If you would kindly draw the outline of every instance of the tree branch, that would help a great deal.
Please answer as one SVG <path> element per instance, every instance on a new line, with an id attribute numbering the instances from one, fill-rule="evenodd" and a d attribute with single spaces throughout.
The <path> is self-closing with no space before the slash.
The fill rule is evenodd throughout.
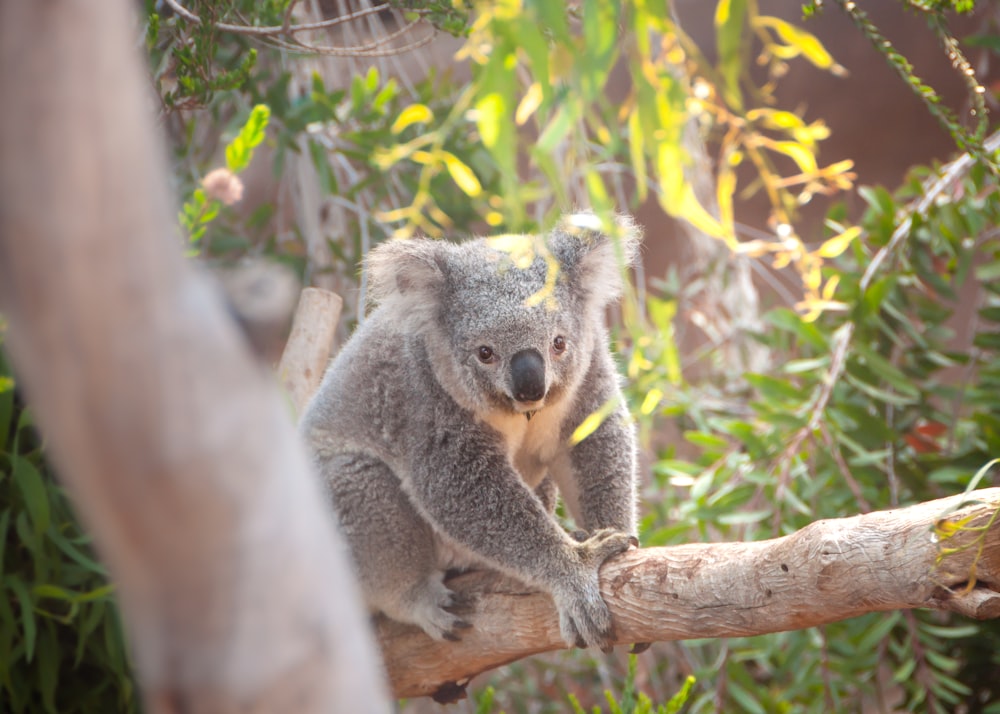
<path id="1" fill-rule="evenodd" d="M 991 488 L 898 509 L 839 519 L 818 521 L 789 536 L 761 542 L 692 544 L 633 550 L 608 562 L 601 572 L 602 594 L 613 612 L 618 644 L 757 635 L 822 625 L 867 613 L 918 607 L 950 611 L 980 619 L 1000 617 L 1000 525 L 995 521 L 1000 504 L 1000 488 Z M 395 697 L 434 696 L 442 701 L 459 697 L 471 676 L 536 653 L 565 648 L 559 634 L 558 616 L 550 598 L 502 577 L 481 572 L 464 574 L 449 581 L 449 587 L 475 600 L 475 613 L 462 616 L 473 625 L 458 642 L 436 642 L 415 628 L 381 618 L 376 626 Z M 933 528 L 942 519 L 953 524 L 970 519 L 942 543 Z M 943 547 L 955 551 L 939 560 Z"/>

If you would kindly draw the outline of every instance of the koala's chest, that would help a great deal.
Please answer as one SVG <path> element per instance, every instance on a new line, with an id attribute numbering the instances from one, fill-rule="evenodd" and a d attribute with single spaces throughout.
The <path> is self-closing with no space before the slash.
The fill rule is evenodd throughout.
<path id="1" fill-rule="evenodd" d="M 561 437 L 563 419 L 566 411 L 558 405 L 538 411 L 529 421 L 525 415 L 500 415 L 487 417 L 485 421 L 498 431 L 503 439 L 509 461 L 518 472 L 529 488 L 535 488 L 549 471 L 565 456 L 567 449 Z"/>

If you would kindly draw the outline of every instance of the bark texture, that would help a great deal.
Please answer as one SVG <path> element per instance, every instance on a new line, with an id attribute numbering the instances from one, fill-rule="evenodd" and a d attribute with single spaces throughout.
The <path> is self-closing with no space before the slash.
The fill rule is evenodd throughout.
<path id="1" fill-rule="evenodd" d="M 266 369 L 254 359 L 212 285 L 184 258 L 160 140 L 154 131 L 141 60 L 133 48 L 141 31 L 126 0 L 51 0 L 0 4 L 0 185 L 0 308 L 10 323 L 7 342 L 21 385 L 34 408 L 57 468 L 116 583 L 148 712 L 390 711 L 376 654 L 344 555 L 292 423 L 290 412 Z"/>

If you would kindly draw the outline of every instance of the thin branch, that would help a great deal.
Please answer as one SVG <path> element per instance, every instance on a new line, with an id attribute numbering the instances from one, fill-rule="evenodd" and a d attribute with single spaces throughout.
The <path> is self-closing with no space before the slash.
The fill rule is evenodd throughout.
<path id="1" fill-rule="evenodd" d="M 387 2 L 329 19 L 315 22 L 291 24 L 287 13 L 283 25 L 263 26 L 242 25 L 218 22 L 212 24 L 215 29 L 257 38 L 272 46 L 289 50 L 337 56 L 362 56 L 371 57 L 388 56 L 407 52 L 428 44 L 434 37 L 433 27 L 425 37 L 394 48 L 386 48 L 385 45 L 404 35 L 423 23 L 422 18 L 404 25 L 400 29 L 365 44 L 343 47 L 316 45 L 298 40 L 295 35 L 302 32 L 327 29 L 393 9 Z M 205 24 L 203 19 L 180 4 L 179 0 L 165 0 L 166 4 L 180 17 L 197 24 Z M 281 35 L 289 36 L 288 40 L 279 39 Z M 422 14 L 423 10 L 414 10 L 415 13 Z"/>

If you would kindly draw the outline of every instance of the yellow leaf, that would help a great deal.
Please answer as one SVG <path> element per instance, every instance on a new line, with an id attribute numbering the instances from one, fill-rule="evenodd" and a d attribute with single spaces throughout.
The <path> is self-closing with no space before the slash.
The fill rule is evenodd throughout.
<path id="1" fill-rule="evenodd" d="M 531 117 L 541 104 L 543 97 L 543 91 L 540 83 L 534 82 L 528 89 L 518 106 L 515 115 L 515 121 L 518 126 L 522 126 Z"/>
<path id="2" fill-rule="evenodd" d="M 421 150 L 419 150 L 414 152 L 408 157 L 413 161 L 420 164 L 436 164 L 439 158 L 436 154 Z"/>
<path id="3" fill-rule="evenodd" d="M 648 392 L 641 405 L 640 410 L 642 414 L 647 416 L 651 414 L 661 401 L 664 395 L 663 391 L 657 388 L 653 388 Z"/>
<path id="4" fill-rule="evenodd" d="M 433 113 L 431 109 L 425 105 L 421 104 L 413 104 L 404 109 L 397 118 L 391 127 L 392 134 L 398 134 L 414 123 L 426 123 L 433 120 Z"/>
<path id="5" fill-rule="evenodd" d="M 798 116 L 791 112 L 780 110 L 775 110 L 767 108 L 751 110 L 747 112 L 747 118 L 752 121 L 761 120 L 764 125 L 770 128 L 784 130 L 805 127 L 804 121 Z"/>
<path id="6" fill-rule="evenodd" d="M 531 266 L 537 254 L 535 240 L 533 236 L 521 234 L 504 234 L 488 238 L 487 243 L 492 249 L 508 253 L 516 266 L 521 269 L 525 269 Z"/>
<path id="7" fill-rule="evenodd" d="M 505 100 L 501 94 L 495 92 L 487 95 L 476 103 L 476 121 L 484 145 L 490 149 L 494 148 L 500 135 L 500 121 L 505 109 Z"/>
<path id="8" fill-rule="evenodd" d="M 475 197 L 481 194 L 482 190 L 481 184 L 471 169 L 457 157 L 446 151 L 442 151 L 441 156 L 449 173 L 456 184 L 470 197 Z"/>
<path id="9" fill-rule="evenodd" d="M 788 266 L 792 262 L 794 255 L 789 251 L 780 251 L 776 252 L 772 266 L 776 270 L 780 270 Z"/>
<path id="10" fill-rule="evenodd" d="M 733 204 L 733 198 L 736 186 L 736 175 L 729 161 L 724 161 L 720 166 L 717 183 L 717 201 L 719 213 L 719 221 L 729 235 L 733 231 L 732 226 L 734 221 Z"/>
<path id="11" fill-rule="evenodd" d="M 376 219 L 382 222 L 392 222 L 407 219 L 413 214 L 413 209 L 411 205 L 386 211 L 379 211 L 375 213 Z"/>
<path id="12" fill-rule="evenodd" d="M 824 301 L 830 301 L 832 300 L 840 281 L 841 275 L 835 275 L 829 278 L 822 291 L 822 297 Z"/>
<path id="13" fill-rule="evenodd" d="M 583 421 L 574 431 L 569 440 L 571 445 L 575 445 L 581 442 L 596 431 L 607 418 L 618 406 L 619 402 L 618 398 L 612 398 L 606 402 L 596 411 L 588 415 Z"/>
<path id="14" fill-rule="evenodd" d="M 840 234 L 829 239 L 822 244 L 816 253 L 824 258 L 834 258 L 842 254 L 849 246 L 851 242 L 861 234 L 862 230 L 860 226 L 855 226 L 848 229 Z"/>
<path id="15" fill-rule="evenodd" d="M 731 0 L 719 0 L 716 10 L 715 19 L 716 28 L 724 25 L 729 18 L 730 10 Z"/>
<path id="16" fill-rule="evenodd" d="M 809 292 L 813 294 L 817 293 L 822 280 L 819 265 L 811 265 L 808 270 L 806 270 L 802 276 L 803 283 Z"/>
<path id="17" fill-rule="evenodd" d="M 815 173 L 818 169 L 815 157 L 812 152 L 802 145 L 798 143 L 789 141 L 778 141 L 768 144 L 770 148 L 787 156 L 793 159 L 803 173 L 808 174 Z"/>
<path id="18" fill-rule="evenodd" d="M 785 21 L 773 16 L 760 16 L 755 19 L 754 23 L 759 26 L 770 27 L 788 45 L 794 48 L 816 66 L 822 69 L 832 69 L 834 65 L 834 60 L 818 39 L 810 33 Z"/>

